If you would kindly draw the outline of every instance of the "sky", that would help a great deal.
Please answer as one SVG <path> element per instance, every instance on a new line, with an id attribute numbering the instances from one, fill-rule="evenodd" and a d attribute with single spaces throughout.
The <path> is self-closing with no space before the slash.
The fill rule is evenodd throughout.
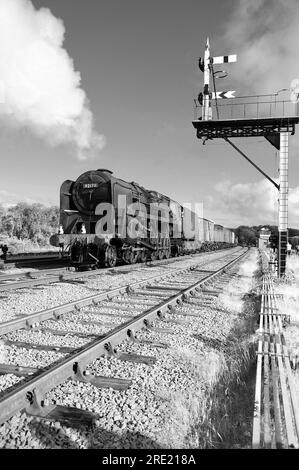
<path id="1" fill-rule="evenodd" d="M 0 106 L 0 126 L 1 172 L 0 203 L 11 204 L 21 201 L 58 205 L 60 185 L 66 179 L 76 180 L 82 172 L 105 167 L 122 179 L 137 182 L 146 188 L 157 190 L 182 203 L 203 203 L 205 217 L 229 227 L 277 223 L 277 190 L 223 140 L 208 141 L 204 147 L 192 127 L 194 99 L 202 89 L 203 76 L 197 65 L 199 56 L 203 56 L 206 38 L 210 38 L 212 56 L 238 54 L 238 63 L 224 65 L 229 77 L 221 81 L 221 89 L 236 90 L 236 95 L 274 93 L 283 88 L 289 88 L 291 81 L 299 77 L 299 0 L 210 0 L 206 2 L 199 0 L 84 0 L 0 0 L 0 84 L 4 83 L 5 97 Z M 278 152 L 263 137 L 233 140 L 243 150 L 273 178 L 278 178 Z M 290 204 L 289 225 L 299 229 L 299 128 L 296 135 L 290 137 Z M 283 96 L 289 99 L 288 91 Z"/>

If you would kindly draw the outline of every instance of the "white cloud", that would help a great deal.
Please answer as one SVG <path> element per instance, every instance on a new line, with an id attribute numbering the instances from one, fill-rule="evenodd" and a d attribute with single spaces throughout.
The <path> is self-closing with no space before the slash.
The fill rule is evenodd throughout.
<path id="1" fill-rule="evenodd" d="M 89 156 L 93 155 L 95 150 L 100 150 L 105 144 L 104 137 L 95 132 L 93 118 L 85 92 L 81 87 L 81 78 L 79 73 L 75 70 L 73 61 L 63 46 L 65 33 L 65 28 L 63 22 L 52 15 L 51 11 L 47 8 L 35 9 L 30 0 L 0 0 L 0 75 L 1 89 L 4 103 L 0 104 L 0 112 L 4 124 L 29 128 L 34 134 L 47 140 L 51 145 L 70 144 L 75 148 L 78 159 L 85 159 Z"/>
<path id="2" fill-rule="evenodd" d="M 292 79 L 299 78 L 299 51 L 298 44 L 299 6 L 298 0 L 240 0 L 234 4 L 234 12 L 225 28 L 226 32 L 219 40 L 238 54 L 238 61 L 231 70 L 232 77 L 238 80 L 243 91 L 246 87 L 248 91 L 260 93 L 271 93 L 283 88 L 290 88 Z M 287 95 L 288 100 L 291 97 Z"/>
<path id="3" fill-rule="evenodd" d="M 224 28 L 224 33 L 219 36 L 216 42 L 221 48 L 222 53 L 237 53 L 238 59 L 237 63 L 224 68 L 229 72 L 227 89 L 237 90 L 236 97 L 244 95 L 274 94 L 280 91 L 276 101 L 289 101 L 295 96 L 291 92 L 294 87 L 294 80 L 299 79 L 299 49 L 298 45 L 299 35 L 299 0 L 240 0 L 235 2 L 230 19 Z M 284 105 L 280 104 L 275 105 L 277 114 L 293 115 L 298 114 L 298 105 L 290 103 Z M 298 151 L 299 147 L 299 133 L 292 137 L 292 144 Z M 270 105 L 259 105 L 259 113 L 270 113 Z M 246 112 L 256 112 L 256 106 L 247 106 Z M 281 92 L 282 88 L 288 91 Z"/>
<path id="4" fill-rule="evenodd" d="M 204 209 L 206 214 L 211 214 L 211 218 L 224 225 L 231 227 L 235 227 L 241 225 L 277 224 L 278 218 L 278 191 L 266 178 L 257 182 L 241 184 L 233 184 L 227 180 L 219 183 L 215 185 L 213 195 L 207 198 Z M 294 188 L 289 188 L 289 227 L 294 228 L 299 228 L 299 186 Z"/>
<path id="5" fill-rule="evenodd" d="M 21 196 L 15 193 L 10 192 L 5 190 L 0 190 L 0 204 L 5 208 L 7 208 L 15 205 L 20 202 L 31 204 L 39 203 L 44 205 L 47 206 L 51 206 L 56 204 L 47 199 L 43 198 L 39 198 L 38 200 L 27 197 Z"/>
<path id="6" fill-rule="evenodd" d="M 290 89 L 292 81 L 299 78 L 299 49 L 298 45 L 299 33 L 299 0 L 240 0 L 234 2 L 231 16 L 215 43 L 218 47 L 218 55 L 236 53 L 238 57 L 238 62 L 224 68 L 229 72 L 229 84 L 227 89 L 237 90 L 236 96 L 275 93 L 283 88 Z M 212 218 L 218 222 L 229 226 L 267 224 L 278 224 L 278 191 L 268 180 L 264 179 L 254 183 L 234 184 L 229 181 L 220 182 L 215 186 L 213 195 L 207 199 L 205 206 L 206 214 L 210 213 Z M 299 186 L 289 189 L 289 227 L 299 228 Z M 298 131 L 295 137 L 291 137 L 292 141 L 293 151 L 297 152 L 299 147 L 299 136 Z M 286 92 L 279 94 L 279 99 L 290 100 L 291 92 Z"/>

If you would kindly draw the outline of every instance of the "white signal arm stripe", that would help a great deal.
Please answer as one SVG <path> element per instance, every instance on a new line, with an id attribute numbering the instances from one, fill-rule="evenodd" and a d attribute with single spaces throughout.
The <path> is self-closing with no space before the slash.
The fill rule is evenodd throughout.
<path id="1" fill-rule="evenodd" d="M 218 91 L 220 92 L 216 92 L 216 96 L 214 92 L 212 94 L 212 99 L 228 99 L 235 98 L 234 93 L 236 92 L 234 91 Z"/>
<path id="2" fill-rule="evenodd" d="M 234 95 L 235 91 L 227 91 L 226 93 L 225 91 L 225 96 L 227 99 L 234 98 L 236 97 Z"/>
<path id="3" fill-rule="evenodd" d="M 237 62 L 237 56 L 235 53 L 234 55 L 222 56 L 214 57 L 213 59 L 213 63 L 216 64 L 230 63 Z"/>
<path id="4" fill-rule="evenodd" d="M 237 55 L 235 54 L 231 55 L 229 55 L 228 58 L 229 58 L 229 62 L 237 62 Z"/>

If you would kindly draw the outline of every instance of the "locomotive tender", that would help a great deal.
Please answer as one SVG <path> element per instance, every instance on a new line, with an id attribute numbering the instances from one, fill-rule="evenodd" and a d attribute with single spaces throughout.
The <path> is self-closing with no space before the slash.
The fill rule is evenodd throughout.
<path id="1" fill-rule="evenodd" d="M 146 189 L 134 182 L 129 183 L 114 177 L 111 171 L 100 169 L 85 172 L 75 181 L 67 180 L 62 184 L 60 192 L 60 228 L 58 234 L 52 236 L 50 241 L 52 245 L 69 251 L 72 264 L 77 267 L 114 267 L 118 260 L 122 260 L 129 264 L 141 261 L 161 259 L 199 251 L 204 251 L 232 246 L 235 242 L 235 236 L 233 231 L 200 217 L 194 212 L 158 192 Z"/>

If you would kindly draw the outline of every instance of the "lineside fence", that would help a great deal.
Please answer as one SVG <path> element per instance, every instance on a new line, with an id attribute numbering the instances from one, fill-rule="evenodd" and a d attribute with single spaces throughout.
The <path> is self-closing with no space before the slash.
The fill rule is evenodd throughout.
<path id="1" fill-rule="evenodd" d="M 252 448 L 299 448 L 299 405 L 294 386 L 289 354 L 283 334 L 283 326 L 289 321 L 289 317 L 279 312 L 277 305 L 278 294 L 274 294 L 273 275 L 268 269 L 268 263 L 264 257 L 263 262 L 263 272 L 261 306 L 259 322 L 259 336 L 257 356 L 257 363 L 255 397 L 252 444 Z"/>

